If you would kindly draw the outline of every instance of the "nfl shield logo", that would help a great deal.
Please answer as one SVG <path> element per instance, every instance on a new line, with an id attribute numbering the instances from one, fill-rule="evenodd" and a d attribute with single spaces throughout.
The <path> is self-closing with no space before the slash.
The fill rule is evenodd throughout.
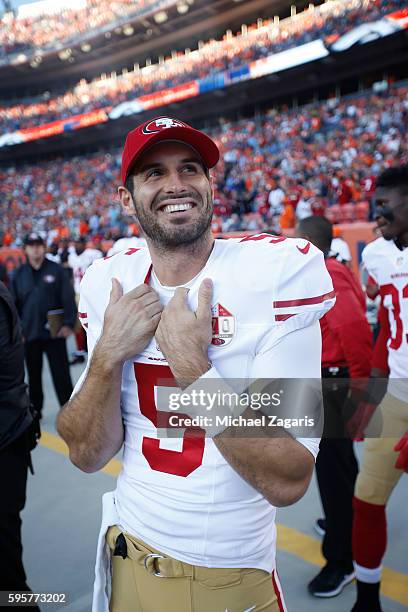
<path id="1" fill-rule="evenodd" d="M 235 318 L 229 311 L 220 304 L 217 303 L 216 305 L 212 307 L 212 344 L 216 346 L 223 346 L 229 344 L 233 337 L 235 330 Z"/>

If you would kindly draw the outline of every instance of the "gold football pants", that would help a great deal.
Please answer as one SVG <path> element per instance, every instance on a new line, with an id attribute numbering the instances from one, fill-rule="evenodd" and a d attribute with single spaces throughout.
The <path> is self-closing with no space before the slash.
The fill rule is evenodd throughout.
<path id="1" fill-rule="evenodd" d="M 112 591 L 109 612 L 285 612 L 285 608 L 276 571 L 272 575 L 259 569 L 211 568 L 191 565 L 174 559 L 154 549 L 127 533 L 123 534 L 126 544 L 126 558 L 114 553 L 118 536 L 123 532 L 115 526 L 108 529 L 106 539 L 111 551 L 112 569 Z"/>

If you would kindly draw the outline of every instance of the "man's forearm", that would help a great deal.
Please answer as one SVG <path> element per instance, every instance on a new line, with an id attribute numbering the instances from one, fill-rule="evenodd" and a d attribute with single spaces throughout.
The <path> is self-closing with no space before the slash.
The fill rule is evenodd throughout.
<path id="1" fill-rule="evenodd" d="M 95 348 L 87 375 L 81 388 L 62 409 L 57 419 L 57 430 L 69 446 L 71 462 L 84 471 L 91 472 L 99 470 L 115 455 L 122 445 L 124 434 L 120 404 L 120 396 L 123 364 L 110 362 L 106 357 L 107 353 L 104 349 L 101 342 Z"/>
<path id="2" fill-rule="evenodd" d="M 293 438 L 283 428 L 275 428 L 273 432 L 267 427 L 258 427 L 253 429 L 238 427 L 230 427 L 220 434 L 214 437 L 214 442 L 221 453 L 232 467 L 273 505 L 279 507 L 290 505 L 302 497 L 306 490 L 313 472 L 314 464 L 313 456 L 303 445 Z M 253 413 L 248 415 L 247 411 L 244 416 L 253 417 Z"/>

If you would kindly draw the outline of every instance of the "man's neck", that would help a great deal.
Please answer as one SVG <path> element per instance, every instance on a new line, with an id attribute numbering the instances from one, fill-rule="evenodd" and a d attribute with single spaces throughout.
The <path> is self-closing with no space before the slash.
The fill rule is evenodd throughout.
<path id="1" fill-rule="evenodd" d="M 210 235 L 201 241 L 190 245 L 181 246 L 174 250 L 168 249 L 164 250 L 153 245 L 148 238 L 149 249 L 155 274 L 161 284 L 167 286 L 179 286 L 187 283 L 195 277 L 205 266 L 214 246 L 214 238 Z"/>
<path id="2" fill-rule="evenodd" d="M 408 231 L 400 236 L 394 241 L 397 247 L 401 250 L 403 250 L 408 247 Z"/>
<path id="3" fill-rule="evenodd" d="M 40 269 L 43 263 L 44 259 L 44 258 L 39 261 L 38 260 L 32 261 L 34 260 L 29 261 L 29 264 L 33 269 L 38 270 Z"/>

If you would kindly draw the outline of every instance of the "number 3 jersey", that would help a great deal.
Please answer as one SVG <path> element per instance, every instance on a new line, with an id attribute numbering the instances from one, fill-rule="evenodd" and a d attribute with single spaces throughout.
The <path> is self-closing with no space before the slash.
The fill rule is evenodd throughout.
<path id="1" fill-rule="evenodd" d="M 362 254 L 363 263 L 369 274 L 379 286 L 382 302 L 388 313 L 390 332 L 390 337 L 388 341 L 388 364 L 390 371 L 389 392 L 402 401 L 408 402 L 408 274 L 408 247 L 401 251 L 393 241 L 388 241 L 383 238 L 379 238 L 366 246 Z"/>
<path id="2" fill-rule="evenodd" d="M 161 380 L 172 378 L 171 371 L 154 337 L 144 351 L 126 362 L 123 367 L 121 404 L 125 433 L 123 467 L 118 479 L 115 499 L 121 528 L 163 552 L 188 563 L 210 567 L 252 567 L 272 571 L 275 561 L 275 508 L 231 467 L 218 450 L 213 440 L 204 436 L 191 436 L 187 429 L 183 438 L 162 439 L 158 437 L 156 395 Z M 194 311 L 197 307 L 199 286 L 204 278 L 211 278 L 214 286 L 212 305 L 212 339 L 208 353 L 213 366 L 204 376 L 237 379 L 281 376 L 292 377 L 320 377 L 320 360 L 321 344 L 318 320 L 334 303 L 333 287 L 325 266 L 322 253 L 306 241 L 261 235 L 240 240 L 216 240 L 208 261 L 199 274 L 188 283 L 188 305 Z M 165 306 L 177 288 L 161 286 L 151 267 L 151 258 L 147 248 L 129 250 L 95 262 L 87 271 L 81 285 L 80 318 L 87 331 L 90 357 L 102 330 L 105 310 L 109 300 L 112 276 L 118 279 L 125 293 L 145 282 L 150 282 Z M 283 350 L 285 338 L 299 333 L 299 343 L 289 356 Z M 316 457 L 319 441 L 300 439 Z M 297 360 L 301 365 L 295 374 L 293 365 Z M 86 370 L 73 392 L 80 388 Z"/>

